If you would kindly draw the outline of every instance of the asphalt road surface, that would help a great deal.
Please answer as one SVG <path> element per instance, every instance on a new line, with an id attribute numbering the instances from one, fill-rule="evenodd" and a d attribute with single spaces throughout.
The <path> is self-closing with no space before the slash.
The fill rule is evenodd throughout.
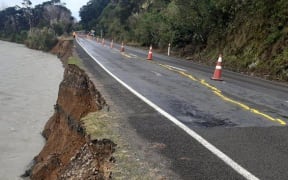
<path id="1" fill-rule="evenodd" d="M 148 51 L 141 50 L 125 46 L 125 52 L 119 53 L 120 46 L 116 44 L 111 49 L 107 41 L 105 46 L 93 40 L 78 37 L 77 41 L 79 51 L 87 54 L 91 57 L 85 59 L 87 65 L 94 71 L 98 78 L 104 77 L 103 82 L 108 81 L 111 88 L 111 93 L 122 98 L 125 102 L 124 109 L 135 112 L 131 114 L 129 121 L 141 136 L 152 142 L 164 143 L 167 147 L 161 152 L 172 161 L 172 169 L 183 179 L 288 179 L 288 133 L 287 129 L 288 117 L 288 85 L 258 79 L 227 71 L 223 71 L 223 81 L 214 81 L 210 79 L 215 68 L 197 64 L 187 61 L 153 53 L 153 61 L 146 60 Z"/>

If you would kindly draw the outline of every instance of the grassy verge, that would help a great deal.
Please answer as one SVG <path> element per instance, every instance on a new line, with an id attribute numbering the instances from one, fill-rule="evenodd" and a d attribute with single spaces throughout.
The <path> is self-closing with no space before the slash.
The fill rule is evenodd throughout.
<path id="1" fill-rule="evenodd" d="M 74 56 L 70 56 L 68 59 L 67 63 L 70 64 L 77 65 L 79 67 L 83 66 L 82 65 L 81 61 L 76 57 Z"/>
<path id="2" fill-rule="evenodd" d="M 140 179 L 146 180 L 153 179 L 161 179 L 161 175 L 160 177 L 157 169 L 150 167 L 148 163 L 139 155 L 138 156 L 136 151 L 135 153 L 129 144 L 129 140 L 123 138 L 120 134 L 121 129 L 119 123 L 121 121 L 121 117 L 116 114 L 101 111 L 99 112 L 95 112 L 89 114 L 81 120 L 83 123 L 86 130 L 86 133 L 90 135 L 91 139 L 109 139 L 117 144 L 116 150 L 113 156 L 115 157 L 116 161 L 115 165 L 112 170 L 113 179 L 120 180 L 124 180 L 129 179 L 133 180 Z"/>

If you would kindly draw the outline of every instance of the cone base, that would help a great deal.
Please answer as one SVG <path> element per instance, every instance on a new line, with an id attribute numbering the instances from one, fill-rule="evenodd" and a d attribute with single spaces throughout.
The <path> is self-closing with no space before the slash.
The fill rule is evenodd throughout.
<path id="1" fill-rule="evenodd" d="M 150 54 L 147 56 L 147 60 L 152 60 L 153 58 L 152 54 Z"/>
<path id="2" fill-rule="evenodd" d="M 211 77 L 212 80 L 221 81 L 223 81 L 223 79 L 219 78 Z"/>

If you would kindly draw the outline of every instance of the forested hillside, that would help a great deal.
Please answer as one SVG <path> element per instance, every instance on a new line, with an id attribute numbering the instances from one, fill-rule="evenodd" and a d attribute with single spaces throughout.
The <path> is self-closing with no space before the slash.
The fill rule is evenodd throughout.
<path id="1" fill-rule="evenodd" d="M 270 79 L 275 79 L 288 81 L 288 0 L 257 0 L 253 1 L 243 0 L 90 0 L 87 4 L 80 9 L 81 24 L 87 31 L 94 30 L 97 36 L 102 32 L 105 37 L 140 45 L 147 46 L 151 44 L 155 47 L 162 49 L 167 48 L 168 43 L 172 44 L 174 52 L 189 59 L 211 65 L 214 64 L 219 53 L 223 53 L 224 61 L 224 67 L 232 70 L 261 76 Z"/>
<path id="2" fill-rule="evenodd" d="M 32 4 L 30 0 L 23 0 L 21 4 L 13 7 L 9 7 L 0 11 L 0 38 L 6 40 L 23 43 L 23 42 L 29 47 L 36 49 L 44 50 L 48 50 L 55 45 L 57 41 L 57 37 L 63 34 L 71 32 L 74 24 L 74 19 L 71 15 L 71 13 L 60 0 L 55 0 L 47 1 L 32 8 Z"/>

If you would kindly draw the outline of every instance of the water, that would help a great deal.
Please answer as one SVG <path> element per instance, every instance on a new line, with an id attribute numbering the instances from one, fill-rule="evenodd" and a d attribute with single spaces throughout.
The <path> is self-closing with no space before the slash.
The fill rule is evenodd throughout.
<path id="1" fill-rule="evenodd" d="M 0 168 L 0 179 L 10 180 L 21 179 L 19 176 L 23 174 L 31 160 L 40 152 L 44 144 L 44 140 L 40 134 L 46 122 L 53 113 L 53 106 L 56 102 L 59 84 L 62 79 L 63 73 L 63 68 L 61 63 L 55 56 L 45 53 L 39 51 L 31 50 L 22 45 L 0 41 Z"/>

